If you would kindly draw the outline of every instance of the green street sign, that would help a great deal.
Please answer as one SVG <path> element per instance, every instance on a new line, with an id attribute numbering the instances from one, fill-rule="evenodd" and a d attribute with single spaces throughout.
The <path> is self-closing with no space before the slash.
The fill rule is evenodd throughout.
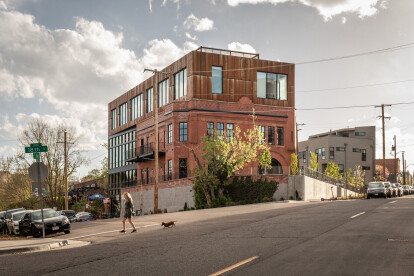
<path id="1" fill-rule="evenodd" d="M 31 146 L 29 147 L 39 147 L 43 145 L 40 143 L 34 143 L 29 145 Z"/>
<path id="2" fill-rule="evenodd" d="M 47 146 L 38 146 L 34 147 L 25 147 L 25 153 L 34 153 L 43 152 L 47 152 L 48 150 Z"/>
<path id="3" fill-rule="evenodd" d="M 33 153 L 33 158 L 38 161 L 37 162 L 41 161 L 40 160 L 40 153 L 35 153 L 37 152 Z"/>

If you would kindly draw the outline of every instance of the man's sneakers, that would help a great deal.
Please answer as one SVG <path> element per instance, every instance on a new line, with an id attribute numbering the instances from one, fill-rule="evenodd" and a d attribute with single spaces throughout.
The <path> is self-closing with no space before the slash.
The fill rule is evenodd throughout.
<path id="1" fill-rule="evenodd" d="M 133 229 L 131 233 L 133 233 L 137 231 L 136 229 Z"/>
<path id="2" fill-rule="evenodd" d="M 123 233 L 127 232 L 124 230 L 119 231 L 122 233 Z"/>

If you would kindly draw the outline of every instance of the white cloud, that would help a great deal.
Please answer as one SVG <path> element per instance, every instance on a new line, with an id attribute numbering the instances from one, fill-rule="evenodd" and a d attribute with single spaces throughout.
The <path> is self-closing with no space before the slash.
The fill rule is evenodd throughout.
<path id="1" fill-rule="evenodd" d="M 194 40 L 198 40 L 197 36 L 196 35 L 192 36 L 190 33 L 186 32 L 185 34 L 187 39 Z"/>
<path id="2" fill-rule="evenodd" d="M 252 46 L 248 44 L 244 44 L 237 42 L 233 42 L 229 44 L 228 45 L 228 49 L 230 50 L 243 52 L 252 53 L 256 53 L 256 51 Z"/>
<path id="3" fill-rule="evenodd" d="M 60 29 L 52 30 L 35 23 L 35 18 L 31 15 L 13 11 L 0 10 L 0 33 L 8 35 L 0 36 L 0 100 L 5 101 L 11 101 L 17 98 L 23 99 L 34 98 L 43 105 L 51 105 L 57 112 L 40 115 L 27 110 L 26 114 L 10 115 L 6 119 L 0 120 L 0 133 L 15 138 L 29 118 L 41 117 L 49 122 L 66 122 L 76 126 L 79 133 L 85 137 L 81 144 L 85 148 L 96 149 L 102 141 L 107 140 L 107 103 L 114 99 L 144 80 L 143 68 L 157 68 L 161 69 L 198 46 L 192 42 L 187 41 L 180 47 L 168 39 L 156 39 L 149 42 L 142 55 L 138 56 L 132 51 L 122 47 L 123 33 L 115 33 L 105 29 L 102 23 L 81 18 L 75 18 L 75 29 Z M 10 123 L 9 117 L 15 119 Z M 16 125 L 10 127 L 15 121 Z"/>
<path id="4" fill-rule="evenodd" d="M 197 18 L 194 14 L 190 14 L 184 22 L 183 25 L 186 29 L 191 29 L 200 32 L 211 30 L 214 28 L 214 21 L 206 17 L 201 19 Z"/>
<path id="5" fill-rule="evenodd" d="M 256 4 L 269 3 L 275 5 L 288 2 L 297 2 L 310 7 L 316 8 L 325 20 L 329 20 L 333 17 L 340 14 L 345 13 L 355 13 L 361 18 L 367 17 L 376 14 L 379 8 L 386 9 L 386 1 L 374 0 L 227 0 L 228 5 L 233 6 L 237 6 L 240 4 Z"/>

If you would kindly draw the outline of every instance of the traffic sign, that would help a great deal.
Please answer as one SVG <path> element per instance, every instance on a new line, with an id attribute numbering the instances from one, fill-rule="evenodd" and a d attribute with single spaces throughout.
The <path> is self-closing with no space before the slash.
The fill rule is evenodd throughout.
<path id="1" fill-rule="evenodd" d="M 37 160 L 38 163 L 40 160 L 40 153 L 33 153 L 33 157 L 36 161 Z"/>
<path id="2" fill-rule="evenodd" d="M 43 194 L 42 192 L 43 197 L 48 196 L 48 192 L 47 187 L 44 186 L 37 182 L 32 182 L 32 192 L 34 197 L 39 197 L 40 195 L 39 196 L 40 187 L 42 187 L 42 188 Z"/>
<path id="3" fill-rule="evenodd" d="M 37 146 L 33 147 L 25 147 L 25 153 L 32 153 L 43 152 L 47 152 L 48 150 L 47 146 Z"/>
<path id="4" fill-rule="evenodd" d="M 46 165 L 44 163 L 40 162 L 36 162 L 31 165 L 28 170 L 29 170 L 29 174 L 30 178 L 34 180 L 36 182 L 42 182 L 48 175 L 48 169 Z"/>

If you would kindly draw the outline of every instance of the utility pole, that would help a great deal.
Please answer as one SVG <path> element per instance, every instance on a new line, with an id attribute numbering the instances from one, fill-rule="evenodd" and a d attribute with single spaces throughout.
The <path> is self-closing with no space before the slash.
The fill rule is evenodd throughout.
<path id="1" fill-rule="evenodd" d="M 163 73 L 161 74 L 169 75 L 170 73 L 159 71 L 156 69 L 144 69 L 144 72 L 148 71 L 154 73 L 153 92 L 153 103 L 154 125 L 154 155 L 155 159 L 154 178 L 154 214 L 158 214 L 158 192 L 159 172 L 159 161 L 158 126 L 158 92 L 157 94 L 158 86 L 158 73 Z"/>
<path id="2" fill-rule="evenodd" d="M 394 144 L 393 148 L 394 152 L 394 174 L 395 180 L 394 180 L 397 184 L 397 159 L 396 144 L 396 135 L 394 135 Z"/>
<path id="3" fill-rule="evenodd" d="M 298 129 L 298 126 L 302 126 L 306 125 L 304 123 L 298 124 L 296 121 L 296 155 L 298 155 L 298 132 L 301 130 L 303 129 Z"/>
<path id="4" fill-rule="evenodd" d="M 64 175 L 65 193 L 65 210 L 68 210 L 68 186 L 67 167 L 68 158 L 67 141 L 67 132 L 65 129 L 64 134 L 64 141 L 62 142 L 56 142 L 59 143 L 63 143 L 64 145 Z"/>
<path id="5" fill-rule="evenodd" d="M 406 185 L 405 174 L 405 159 L 404 155 L 405 153 L 403 150 L 402 154 L 402 158 L 403 174 L 403 185 Z"/>
<path id="6" fill-rule="evenodd" d="M 386 105 L 382 104 L 381 106 L 374 106 L 377 107 L 381 107 L 382 111 L 382 115 L 380 116 L 378 116 L 378 118 L 382 118 L 382 126 L 383 150 L 383 175 L 384 181 L 386 181 L 385 168 L 386 168 L 385 159 L 385 119 L 389 119 L 392 117 L 385 117 L 384 114 L 384 107 L 387 106 L 392 106 L 390 105 Z"/>

